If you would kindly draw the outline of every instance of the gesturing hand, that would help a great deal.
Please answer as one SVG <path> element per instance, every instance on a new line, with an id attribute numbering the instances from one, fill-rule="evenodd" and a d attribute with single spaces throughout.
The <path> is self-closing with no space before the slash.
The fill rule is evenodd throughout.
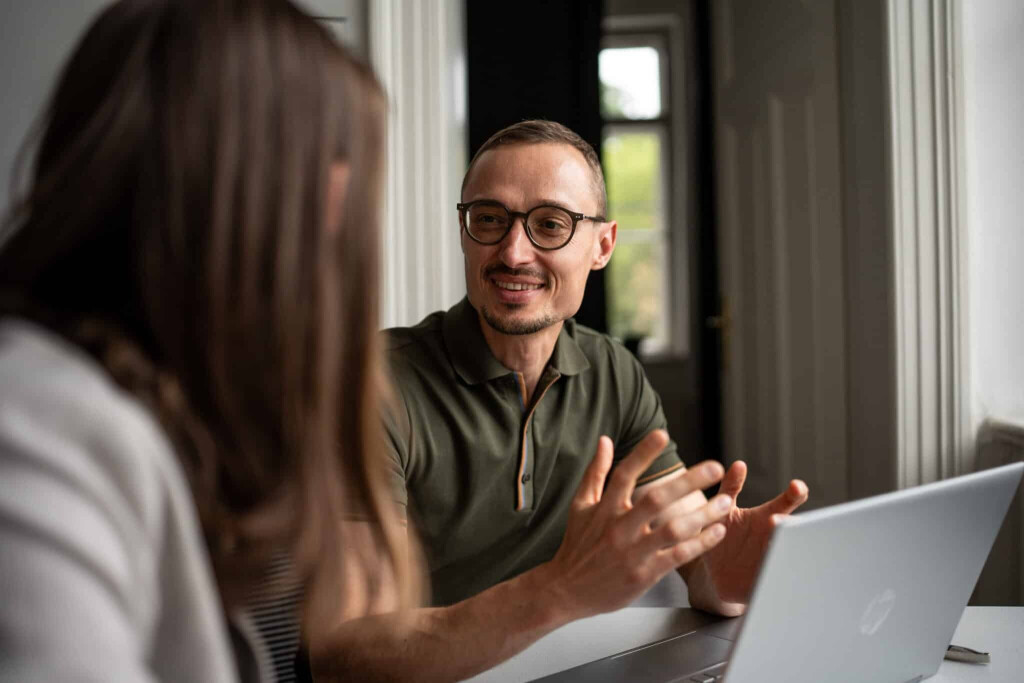
<path id="1" fill-rule="evenodd" d="M 597 451 L 572 502 L 565 537 L 555 557 L 543 567 L 549 584 L 573 619 L 621 608 L 643 593 L 669 571 L 696 558 L 717 545 L 725 534 L 725 527 L 718 523 L 732 508 L 732 498 L 723 494 L 692 510 L 682 510 L 672 504 L 682 497 L 710 486 L 722 479 L 723 467 L 712 460 L 701 464 L 655 490 L 634 505 L 631 499 L 637 480 L 668 444 L 668 434 L 661 429 L 652 432 L 608 475 L 613 459 L 613 444 L 608 437 L 602 435 Z"/>
<path id="2" fill-rule="evenodd" d="M 744 603 L 748 601 L 774 529 L 782 518 L 795 510 L 808 499 L 808 487 L 801 480 L 792 480 L 784 492 L 772 500 L 752 508 L 741 508 L 733 505 L 724 520 L 727 531 L 725 540 L 701 558 L 715 592 L 721 601 L 729 603 Z M 738 461 L 731 465 L 720 487 L 720 492 L 736 499 L 743 487 L 747 472 L 745 463 Z"/>

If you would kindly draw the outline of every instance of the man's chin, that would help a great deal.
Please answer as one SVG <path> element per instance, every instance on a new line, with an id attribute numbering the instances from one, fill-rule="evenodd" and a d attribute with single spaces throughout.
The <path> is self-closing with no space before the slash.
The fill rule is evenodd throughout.
<path id="1" fill-rule="evenodd" d="M 504 307 L 511 309 L 509 314 L 497 314 L 486 306 L 481 306 L 481 314 L 484 320 L 491 328 L 500 333 L 508 335 L 527 335 L 537 333 L 559 322 L 555 317 L 548 315 L 540 315 L 532 317 L 516 315 L 515 308 L 525 308 L 525 306 L 512 304 Z"/>

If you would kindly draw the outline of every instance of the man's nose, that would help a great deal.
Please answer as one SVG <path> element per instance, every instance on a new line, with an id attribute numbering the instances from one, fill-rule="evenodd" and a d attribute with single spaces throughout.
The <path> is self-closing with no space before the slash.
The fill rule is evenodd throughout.
<path id="1" fill-rule="evenodd" d="M 508 266 L 514 266 L 532 260 L 534 253 L 534 247 L 527 234 L 525 220 L 522 216 L 518 216 L 513 219 L 512 226 L 500 244 L 500 257 L 503 263 Z"/>

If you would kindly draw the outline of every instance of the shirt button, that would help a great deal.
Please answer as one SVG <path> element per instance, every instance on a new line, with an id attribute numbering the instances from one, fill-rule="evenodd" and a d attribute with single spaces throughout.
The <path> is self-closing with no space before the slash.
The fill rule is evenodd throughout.
<path id="1" fill-rule="evenodd" d="M 521 480 L 524 484 L 529 482 L 532 476 L 528 473 L 523 475 Z"/>

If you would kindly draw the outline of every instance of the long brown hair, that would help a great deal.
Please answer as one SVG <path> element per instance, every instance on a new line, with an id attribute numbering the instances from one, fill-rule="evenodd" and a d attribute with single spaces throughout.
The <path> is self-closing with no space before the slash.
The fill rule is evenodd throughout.
<path id="1" fill-rule="evenodd" d="M 326 629 L 346 594 L 366 596 L 409 585 L 402 541 L 382 482 L 380 409 L 382 372 L 377 348 L 379 217 L 386 99 L 368 69 L 340 48 L 320 25 L 284 0 L 121 0 L 99 15 L 69 58 L 38 129 L 38 144 L 29 187 L 13 205 L 0 235 L 0 281 L 5 301 L 0 310 L 37 319 L 93 353 L 121 385 L 150 406 L 172 438 L 190 481 L 222 594 L 228 607 L 242 601 L 274 553 L 288 552 L 320 613 L 307 619 L 308 629 Z M 337 163 L 350 169 L 340 211 L 329 205 L 328 178 Z M 341 521 L 353 517 L 370 521 L 370 544 L 347 538 Z"/>

